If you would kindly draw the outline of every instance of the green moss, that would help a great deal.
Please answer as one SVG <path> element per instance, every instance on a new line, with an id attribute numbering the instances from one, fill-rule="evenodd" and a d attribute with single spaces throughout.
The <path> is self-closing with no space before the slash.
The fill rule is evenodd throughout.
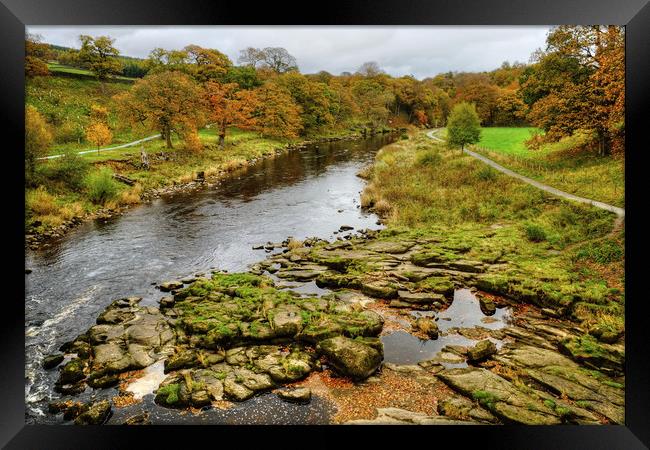
<path id="1" fill-rule="evenodd" d="M 545 399 L 543 403 L 549 408 L 551 409 L 555 409 L 556 405 L 556 403 L 551 399 Z"/>
<path id="2" fill-rule="evenodd" d="M 500 399 L 496 395 L 490 392 L 481 390 L 477 390 L 472 393 L 472 397 L 482 405 L 486 407 L 491 410 L 493 410 L 496 403 Z"/>
<path id="3" fill-rule="evenodd" d="M 609 380 L 605 380 L 603 383 L 611 387 L 613 387 L 619 389 L 624 389 L 624 385 L 620 383 Z"/>
<path id="4" fill-rule="evenodd" d="M 176 383 L 159 388 L 156 394 L 156 398 L 161 400 L 168 405 L 172 405 L 176 404 L 179 400 L 180 384 Z"/>

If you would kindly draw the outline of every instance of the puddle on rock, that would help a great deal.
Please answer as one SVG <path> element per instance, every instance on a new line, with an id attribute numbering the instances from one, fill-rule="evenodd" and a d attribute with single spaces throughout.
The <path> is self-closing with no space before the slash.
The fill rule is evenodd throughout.
<path id="1" fill-rule="evenodd" d="M 510 318 L 510 308 L 498 308 L 493 316 L 485 316 L 481 311 L 478 298 L 468 289 L 457 289 L 454 294 L 453 303 L 445 310 L 437 315 L 441 319 L 436 322 L 441 333 L 437 340 L 421 339 L 405 331 L 399 330 L 381 337 L 384 347 L 384 361 L 397 364 L 417 364 L 418 362 L 433 359 L 446 345 L 456 345 L 468 347 L 475 345 L 476 341 L 455 333 L 444 333 L 450 328 L 465 328 L 482 327 L 493 330 L 500 329 L 506 327 Z M 427 316 L 436 316 L 436 311 L 412 311 L 411 314 L 416 317 Z M 461 362 L 440 362 L 447 367 L 465 367 L 467 363 Z M 489 338 L 500 348 L 502 342 L 493 338 Z M 489 317 L 488 321 L 482 320 Z"/>
<path id="2" fill-rule="evenodd" d="M 127 386 L 126 391 L 134 393 L 134 399 L 141 399 L 145 396 L 154 392 L 158 387 L 161 382 L 165 379 L 166 375 L 164 372 L 164 358 L 145 368 L 143 376 L 134 381 Z"/>

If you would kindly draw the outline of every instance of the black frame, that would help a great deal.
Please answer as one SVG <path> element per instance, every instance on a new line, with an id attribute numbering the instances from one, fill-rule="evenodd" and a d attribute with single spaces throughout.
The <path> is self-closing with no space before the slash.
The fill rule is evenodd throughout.
<path id="1" fill-rule="evenodd" d="M 10 157 L 10 167 L 1 177 L 12 208 L 3 241 L 11 243 L 13 260 L 4 276 L 13 282 L 23 275 L 19 261 L 24 257 L 24 200 L 18 193 L 24 183 L 22 149 L 24 134 L 24 25 L 236 25 L 289 24 L 302 25 L 510 25 L 613 24 L 626 26 L 626 149 L 626 188 L 627 200 L 626 291 L 630 299 L 626 311 L 626 426 L 480 427 L 410 427 L 406 430 L 389 427 L 366 427 L 361 430 L 370 432 L 365 445 L 377 445 L 377 437 L 387 437 L 397 431 L 408 432 L 407 439 L 423 438 L 423 442 L 440 445 L 440 436 L 452 438 L 454 442 L 501 448 L 646 448 L 650 443 L 650 382 L 650 367 L 643 327 L 643 297 L 640 274 L 645 267 L 639 250 L 643 234 L 641 227 L 641 187 L 644 149 L 642 108 L 649 104 L 650 54 L 650 6 L 647 0 L 608 1 L 604 0 L 460 0 L 413 0 L 409 2 L 369 1 L 346 2 L 337 0 L 315 4 L 308 2 L 296 5 L 273 2 L 251 6 L 205 0 L 138 0 L 60 0 L 47 2 L 34 0 L 0 0 L 0 44 L 2 48 L 0 112 L 0 121 L 8 131 L 3 140 L 3 158 Z M 9 448 L 30 448 L 123 447 L 137 438 L 159 439 L 169 446 L 176 444 L 202 445 L 201 441 L 218 444 L 234 438 L 247 447 L 253 439 L 287 445 L 304 439 L 306 445 L 339 445 L 341 433 L 358 432 L 360 427 L 222 427 L 215 435 L 213 427 L 178 427 L 162 430 L 156 427 L 74 427 L 37 425 L 25 426 L 23 309 L 24 289 L 14 282 L 3 298 L 0 330 L 3 356 L 0 371 L 0 444 Z M 183 431 L 192 433 L 190 441 Z M 634 274 L 630 268 L 641 268 Z M 334 437 L 320 442 L 321 437 Z"/>

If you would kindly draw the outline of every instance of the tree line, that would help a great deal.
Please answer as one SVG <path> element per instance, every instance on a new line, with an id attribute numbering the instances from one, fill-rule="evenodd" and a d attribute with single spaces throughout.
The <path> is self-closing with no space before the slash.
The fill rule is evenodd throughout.
<path id="1" fill-rule="evenodd" d="M 531 149 L 540 143 L 556 140 L 580 130 L 592 131 L 602 154 L 622 151 L 624 140 L 624 40 L 622 28 L 613 26 L 560 26 L 552 28 L 547 37 L 546 48 L 535 51 L 529 64 L 505 62 L 495 71 L 476 73 L 450 72 L 419 80 L 411 76 L 393 77 L 384 72 L 376 62 L 365 62 L 354 73 L 346 72 L 336 75 L 323 71 L 313 74 L 301 74 L 296 60 L 286 49 L 275 47 L 242 49 L 236 64 L 220 50 L 189 45 L 181 49 L 153 49 L 145 60 L 128 60 L 140 77 L 131 89 L 115 98 L 115 106 L 125 121 L 159 130 L 168 146 L 172 147 L 172 133 L 182 137 L 191 148 L 200 149 L 197 130 L 207 124 L 216 125 L 222 145 L 229 127 L 259 130 L 265 136 L 294 138 L 333 128 L 361 126 L 371 129 L 409 125 L 436 127 L 445 126 L 454 104 L 473 103 L 482 126 L 536 126 L 545 132 L 530 140 Z M 56 56 L 59 62 L 91 70 L 101 81 L 125 72 L 125 64 L 110 37 L 81 35 L 79 50 L 60 50 Z M 29 36 L 26 45 L 26 73 L 28 77 L 47 75 L 42 60 L 52 56 L 50 47 Z"/>

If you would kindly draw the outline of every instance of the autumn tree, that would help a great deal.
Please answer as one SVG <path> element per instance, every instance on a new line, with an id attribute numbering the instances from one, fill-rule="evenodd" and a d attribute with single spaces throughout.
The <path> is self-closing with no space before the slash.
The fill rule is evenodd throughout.
<path id="1" fill-rule="evenodd" d="M 25 73 L 26 77 L 43 76 L 49 75 L 49 71 L 47 63 L 47 59 L 52 56 L 49 45 L 41 42 L 41 36 L 37 35 L 29 34 L 26 36 L 25 47 Z"/>
<path id="2" fill-rule="evenodd" d="M 547 49 L 536 53 L 534 65 L 524 71 L 520 79 L 522 97 L 530 109 L 528 116 L 532 123 L 545 131 L 547 140 L 555 140 L 571 134 L 580 129 L 591 130 L 595 133 L 601 155 L 607 155 L 612 147 L 622 149 L 624 139 L 624 37 L 622 28 L 614 26 L 560 26 L 552 29 L 547 38 Z"/>
<path id="3" fill-rule="evenodd" d="M 355 116 L 359 115 L 360 110 L 355 100 L 350 80 L 345 80 L 338 77 L 334 77 L 329 80 L 328 86 L 330 110 L 335 124 L 342 124 L 351 121 Z"/>
<path id="4" fill-rule="evenodd" d="M 33 176 L 35 168 L 36 159 L 47 155 L 53 139 L 45 120 L 35 107 L 27 105 L 25 111 L 25 155 L 26 171 L 28 176 L 28 180 Z"/>
<path id="5" fill-rule="evenodd" d="M 300 115 L 301 111 L 300 106 L 295 103 L 290 93 L 286 89 L 272 82 L 268 82 L 256 90 L 258 101 L 258 107 L 256 115 L 257 119 L 257 125 L 262 134 L 267 136 L 287 138 L 297 138 L 302 128 L 302 123 Z"/>
<path id="6" fill-rule="evenodd" d="M 313 132 L 332 125 L 335 122 L 330 109 L 330 93 L 328 87 L 325 83 L 309 80 L 306 76 L 296 72 L 291 72 L 282 75 L 274 79 L 273 82 L 286 89 L 291 95 L 294 101 L 301 109 L 301 118 L 303 125 L 302 127 L 305 133 Z"/>
<path id="7" fill-rule="evenodd" d="M 363 118 L 370 127 L 374 129 L 387 122 L 389 115 L 389 106 L 395 100 L 395 95 L 384 87 L 381 83 L 373 79 L 364 78 L 356 82 L 352 89 L 354 97 Z"/>
<path id="8" fill-rule="evenodd" d="M 253 127 L 256 123 L 254 114 L 258 106 L 256 93 L 252 91 L 239 89 L 239 85 L 235 83 L 229 83 L 223 84 L 215 82 L 207 82 L 206 89 L 210 119 L 218 127 L 219 133 L 219 146 L 223 147 L 225 140 L 227 128 L 232 126 L 245 129 Z"/>
<path id="9" fill-rule="evenodd" d="M 112 134 L 108 126 L 104 123 L 100 121 L 93 121 L 88 127 L 86 131 L 86 139 L 90 142 L 97 147 L 97 151 L 99 155 L 100 148 L 107 145 L 111 142 L 112 138 Z"/>
<path id="10" fill-rule="evenodd" d="M 463 102 L 455 105 L 449 117 L 447 125 L 447 141 L 449 146 L 454 147 L 460 147 L 462 152 L 466 145 L 479 142 L 481 132 L 480 121 L 476 108 L 473 104 Z"/>
<path id="11" fill-rule="evenodd" d="M 80 35 L 79 39 L 81 43 L 81 47 L 76 56 L 77 60 L 81 65 L 94 73 L 99 80 L 106 80 L 109 76 L 119 74 L 122 70 L 122 63 L 116 58 L 120 53 L 113 45 L 115 40 L 107 36 L 101 36 L 94 38 L 88 35 Z"/>
<path id="12" fill-rule="evenodd" d="M 232 63 L 226 55 L 215 49 L 211 49 L 203 48 L 197 45 L 189 45 L 184 48 L 187 55 L 189 74 L 193 76 L 197 81 L 203 82 L 222 78 L 227 72 Z"/>
<path id="13" fill-rule="evenodd" d="M 142 79 L 136 81 L 132 89 L 115 97 L 121 115 L 134 124 L 140 124 L 147 125 L 160 131 L 162 137 L 166 142 L 167 148 L 173 148 L 171 137 L 172 132 L 182 136 L 189 130 L 195 129 L 203 125 L 204 117 L 204 97 L 201 87 L 191 78 L 187 75 L 179 72 L 162 72 L 148 75 Z"/>
<path id="14" fill-rule="evenodd" d="M 477 113 L 482 123 L 487 126 L 494 125 L 498 108 L 497 103 L 499 98 L 500 92 L 498 87 L 483 81 L 469 83 L 463 87 L 458 89 L 456 101 L 460 103 L 462 102 L 471 103 L 475 105 Z"/>

